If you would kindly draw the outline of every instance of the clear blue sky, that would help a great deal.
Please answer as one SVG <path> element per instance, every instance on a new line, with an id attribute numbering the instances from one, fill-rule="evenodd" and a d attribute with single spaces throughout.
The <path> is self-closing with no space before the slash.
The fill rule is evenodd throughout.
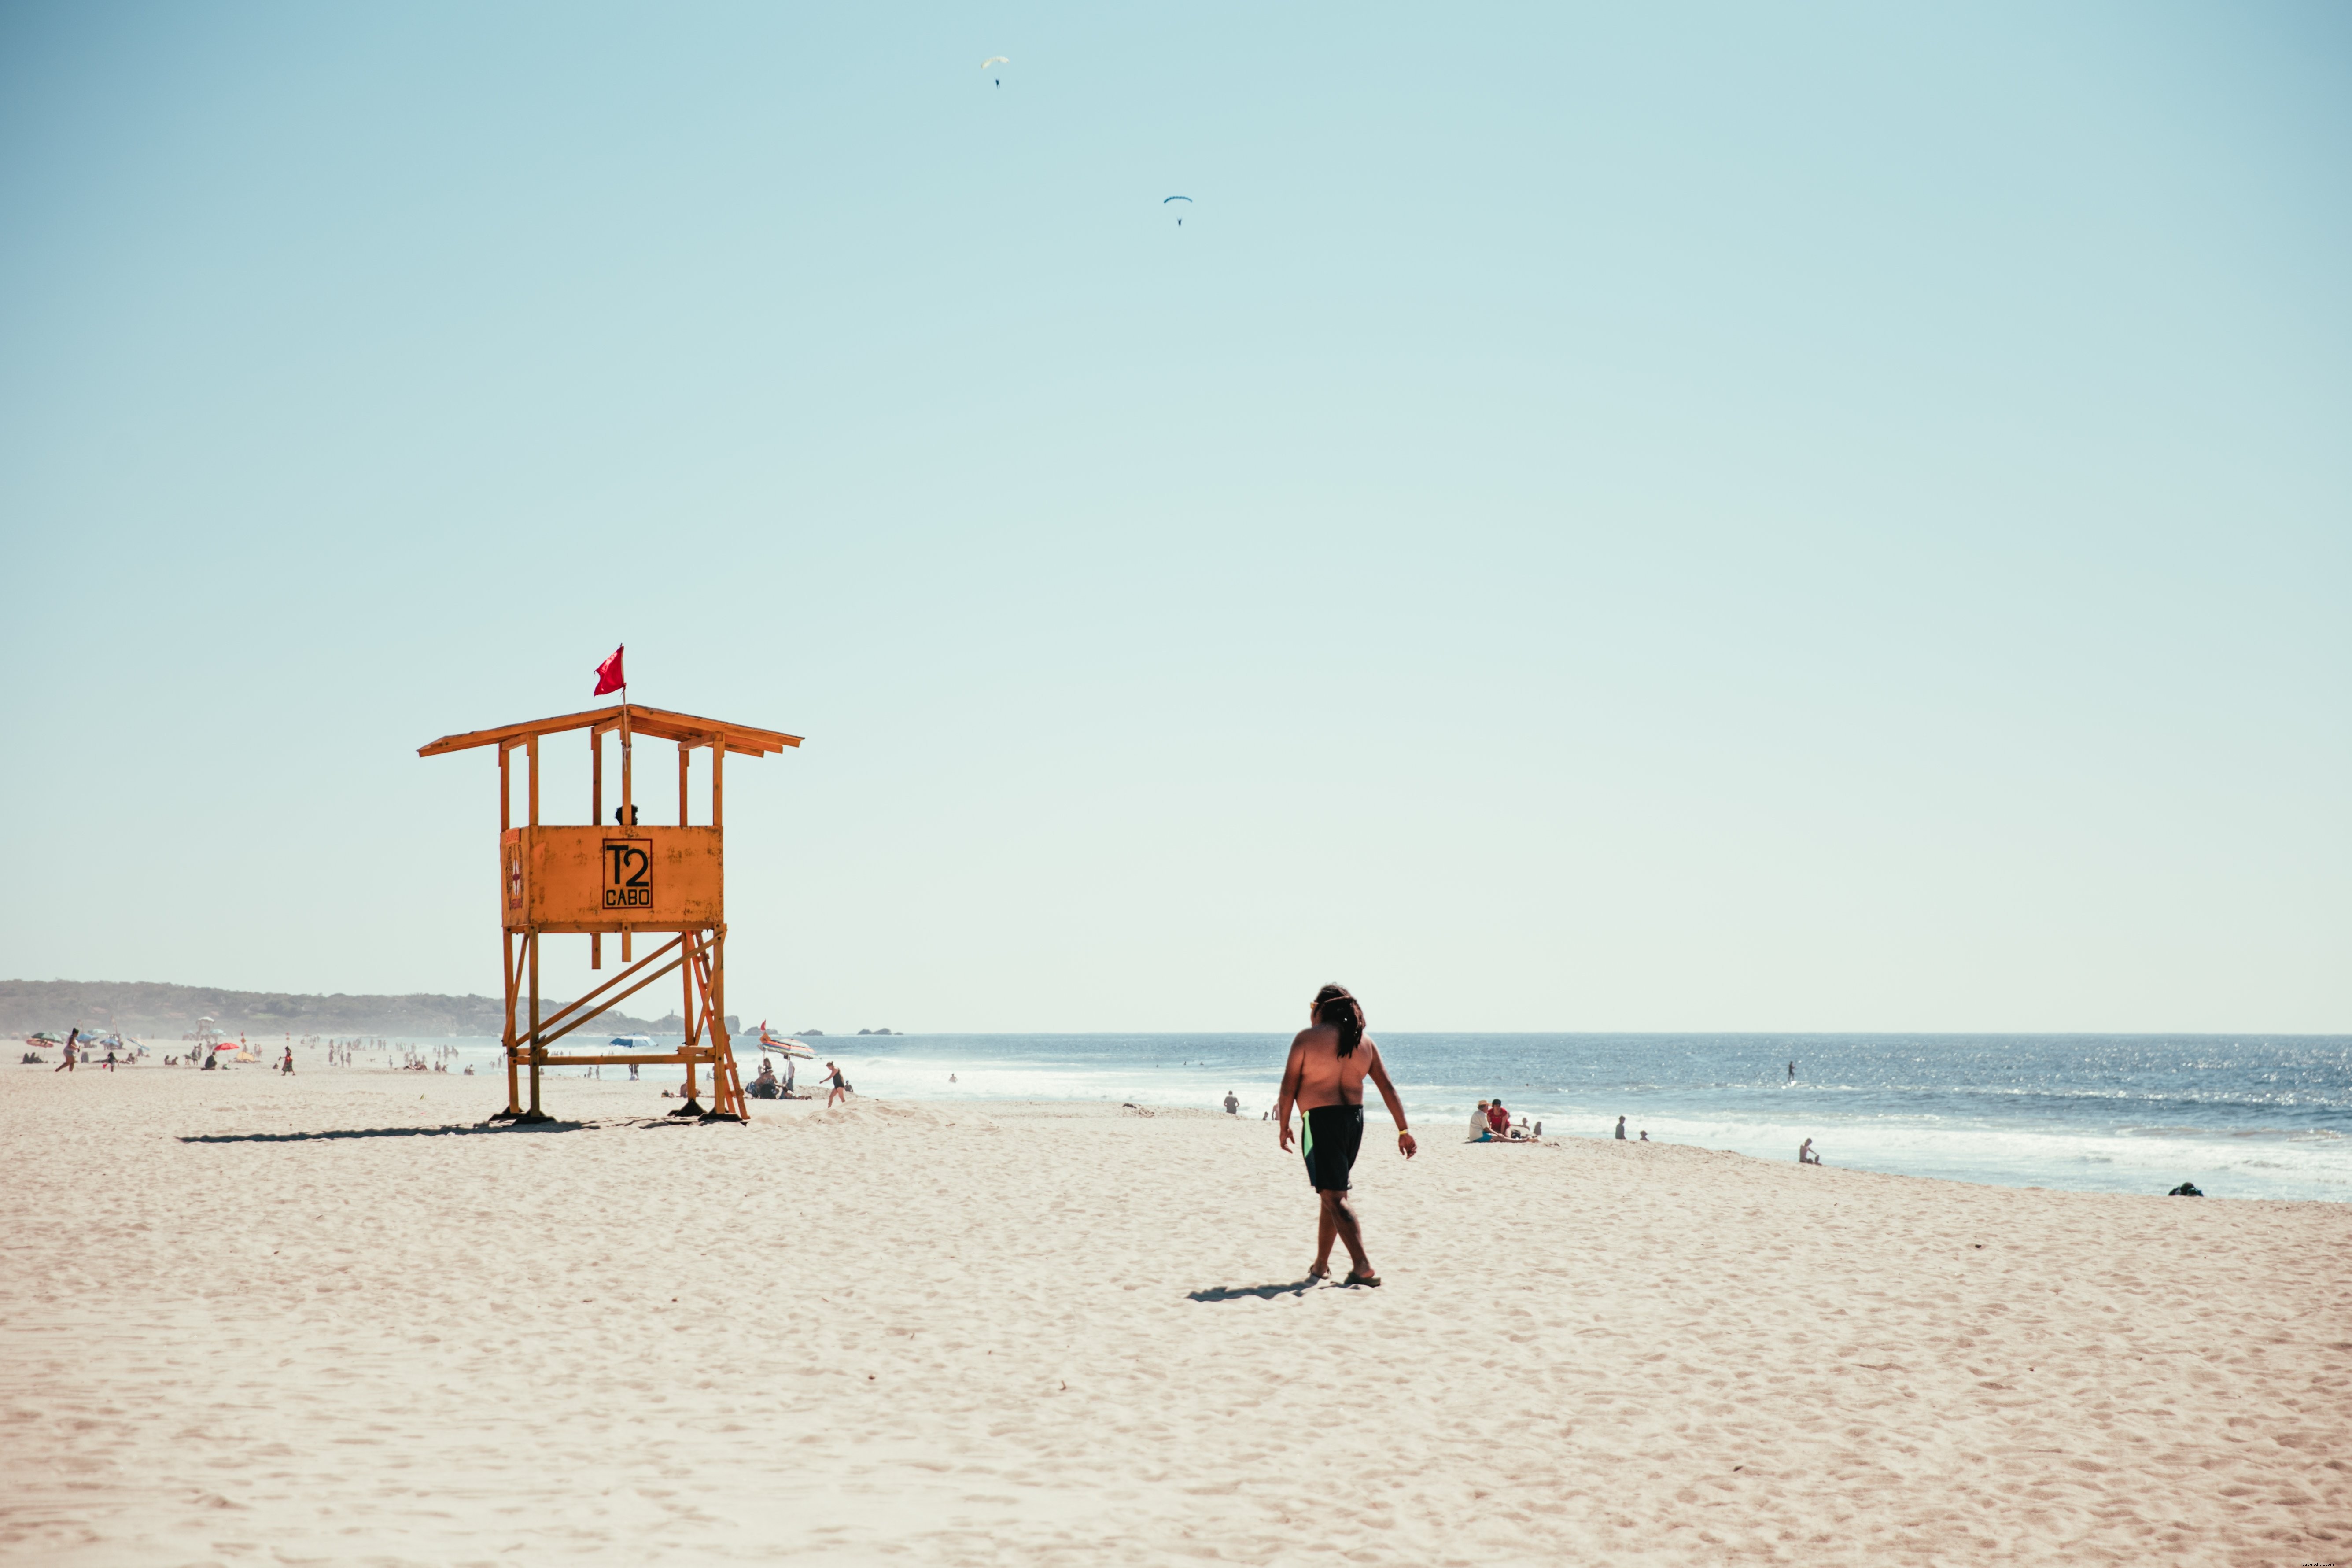
<path id="1" fill-rule="evenodd" d="M 1364 994 L 1376 1027 L 2345 1030 L 2352 1018 L 2352 12 L 2338 5 L 1021 8 L 600 7 L 16 5 L 0 13 L 0 569 L 10 591 L 0 813 L 12 826 L 0 973 L 316 991 L 495 991 L 495 799 L 488 754 L 418 761 L 436 734 L 588 706 L 591 666 L 624 639 L 640 700 L 805 732 L 806 750 L 730 771 L 731 1001 L 790 1028 L 1285 1028 L 1330 978 Z M 549 815 L 584 820 L 584 752 L 556 748 Z"/>

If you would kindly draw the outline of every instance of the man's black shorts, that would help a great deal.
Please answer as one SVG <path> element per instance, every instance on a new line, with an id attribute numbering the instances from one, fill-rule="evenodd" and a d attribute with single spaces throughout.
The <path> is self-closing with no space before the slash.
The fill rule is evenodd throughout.
<path id="1" fill-rule="evenodd" d="M 1363 1130 L 1363 1108 L 1360 1105 L 1334 1105 L 1307 1110 L 1303 1116 L 1302 1152 L 1311 1184 L 1318 1191 L 1348 1191 L 1351 1171 L 1360 1147 Z"/>

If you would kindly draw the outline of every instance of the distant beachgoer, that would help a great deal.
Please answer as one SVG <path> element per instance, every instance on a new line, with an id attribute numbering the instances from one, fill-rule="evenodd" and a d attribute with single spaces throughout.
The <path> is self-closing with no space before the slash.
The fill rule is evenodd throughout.
<path id="1" fill-rule="evenodd" d="M 1649 1142 L 1648 1135 L 1645 1130 L 1641 1130 L 1638 1142 Z"/>
<path id="2" fill-rule="evenodd" d="M 1788 1063 L 1788 1080 L 1792 1082 L 1794 1079 L 1794 1064 L 1792 1059 Z"/>
<path id="3" fill-rule="evenodd" d="M 117 1055 L 114 1047 L 110 1046 L 107 1050 L 106 1057 L 102 1065 L 105 1069 L 110 1072 L 116 1070 L 117 1061 Z"/>
<path id="4" fill-rule="evenodd" d="M 1310 1005 L 1310 1026 L 1295 1036 L 1285 1068 L 1276 1116 L 1280 1148 L 1289 1150 L 1293 1137 L 1289 1113 L 1295 1102 L 1301 1111 L 1301 1152 L 1319 1205 L 1318 1253 L 1308 1279 L 1328 1278 L 1333 1240 L 1344 1242 L 1352 1264 L 1345 1283 L 1378 1287 L 1381 1282 L 1364 1250 L 1359 1219 L 1348 1201 L 1351 1171 L 1363 1134 L 1362 1089 L 1368 1077 L 1378 1089 L 1397 1128 L 1398 1152 L 1410 1161 L 1417 1152 L 1403 1107 L 1389 1078 L 1376 1044 L 1366 1037 L 1364 1009 L 1344 986 L 1325 984 Z"/>
<path id="5" fill-rule="evenodd" d="M 845 1098 L 851 1090 L 851 1086 L 835 1062 L 828 1060 L 826 1064 L 830 1074 L 820 1082 L 829 1082 L 832 1087 L 826 1103 L 826 1109 L 831 1109 L 835 1102 Z"/>
<path id="6" fill-rule="evenodd" d="M 1491 1102 L 1487 1114 L 1489 1127 L 1497 1139 L 1508 1136 L 1511 1123 L 1510 1116 L 1502 1100 L 1497 1097 Z"/>
<path id="7" fill-rule="evenodd" d="M 1230 1115 L 1237 1115 L 1239 1110 L 1240 1103 L 1236 1095 L 1229 1091 L 1223 1103 L 1226 1113 Z"/>
<path id="8" fill-rule="evenodd" d="M 283 1075 L 291 1076 L 294 1072 L 294 1058 L 290 1045 L 285 1047 L 280 1068 Z"/>
<path id="9" fill-rule="evenodd" d="M 70 1031 L 63 1047 L 63 1056 L 60 1064 L 53 1071 L 73 1071 L 77 1059 L 77 1045 L 79 1038 L 79 1031 L 77 1027 Z"/>
<path id="10" fill-rule="evenodd" d="M 1481 1099 L 1472 1115 L 1470 1124 L 1470 1142 L 1486 1142 L 1492 1140 L 1493 1132 L 1488 1118 L 1490 1102 Z"/>
<path id="11" fill-rule="evenodd" d="M 1801 1145 L 1798 1156 L 1800 1164 L 1818 1165 L 1822 1163 L 1820 1156 L 1813 1149 L 1813 1141 L 1808 1137 Z"/>
<path id="12" fill-rule="evenodd" d="M 1627 1141 L 1626 1118 L 1622 1115 L 1618 1120 L 1613 1137 L 1618 1141 Z"/>
<path id="13" fill-rule="evenodd" d="M 950 1077 L 950 1082 L 954 1083 L 958 1081 L 957 1074 L 951 1072 Z"/>

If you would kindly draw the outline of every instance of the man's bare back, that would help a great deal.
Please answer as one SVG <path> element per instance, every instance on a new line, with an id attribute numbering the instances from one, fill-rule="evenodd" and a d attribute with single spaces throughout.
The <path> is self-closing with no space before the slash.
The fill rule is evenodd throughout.
<path id="1" fill-rule="evenodd" d="M 1381 1072 L 1376 1043 L 1366 1037 L 1356 1050 L 1345 1058 L 1339 1055 L 1339 1031 L 1331 1025 L 1314 1025 L 1295 1036 L 1290 1059 L 1292 1082 L 1286 1084 L 1300 1110 L 1333 1105 L 1362 1105 L 1363 1084 L 1368 1072 Z"/>

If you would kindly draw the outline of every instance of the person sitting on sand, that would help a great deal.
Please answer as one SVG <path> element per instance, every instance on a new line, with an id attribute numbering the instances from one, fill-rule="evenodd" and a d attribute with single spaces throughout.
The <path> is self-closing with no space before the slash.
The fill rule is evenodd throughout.
<path id="1" fill-rule="evenodd" d="M 1798 1156 L 1800 1164 L 1819 1165 L 1822 1163 L 1820 1156 L 1813 1149 L 1813 1141 L 1808 1137 L 1801 1146 Z"/>
<path id="2" fill-rule="evenodd" d="M 1626 1118 L 1622 1116 L 1618 1119 L 1614 1133 L 1615 1141 L 1627 1141 Z"/>
<path id="3" fill-rule="evenodd" d="M 1487 1114 L 1489 1125 L 1496 1139 L 1507 1139 L 1510 1131 L 1511 1118 L 1502 1100 L 1498 1097 L 1491 1102 Z"/>
<path id="4" fill-rule="evenodd" d="M 1638 1141 L 1646 1142 L 1650 1141 L 1647 1134 L 1646 1130 L 1641 1130 Z"/>
<path id="5" fill-rule="evenodd" d="M 1471 1116 L 1469 1142 L 1481 1142 L 1491 1141 L 1494 1135 L 1488 1114 L 1490 1107 L 1490 1101 L 1481 1100 Z"/>
<path id="6" fill-rule="evenodd" d="M 1230 1090 L 1223 1102 L 1226 1113 L 1230 1115 L 1237 1115 L 1240 1103 L 1236 1095 Z"/>

